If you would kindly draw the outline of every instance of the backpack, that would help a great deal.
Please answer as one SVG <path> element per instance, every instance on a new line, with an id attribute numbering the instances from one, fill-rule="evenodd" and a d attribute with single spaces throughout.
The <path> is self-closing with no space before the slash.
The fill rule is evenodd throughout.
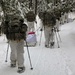
<path id="1" fill-rule="evenodd" d="M 9 21 L 5 21 L 4 26 L 4 27 L 6 30 L 5 29 L 6 33 L 5 32 L 7 39 L 12 40 L 19 40 L 27 38 L 26 37 L 27 25 L 23 23 L 25 22 L 21 20 L 23 20 L 23 18 L 21 16 L 17 15 L 13 15 L 9 16 L 8 14 L 7 18 L 9 18 L 7 20 Z"/>
<path id="2" fill-rule="evenodd" d="M 54 9 L 54 11 L 53 12 L 56 18 L 56 19 L 60 20 L 61 14 L 61 9 Z"/>
<path id="3" fill-rule="evenodd" d="M 44 12 L 43 17 L 43 23 L 44 25 L 53 26 L 56 24 L 56 19 L 53 13 L 48 12 Z"/>
<path id="4" fill-rule="evenodd" d="M 23 25 L 22 23 L 20 27 L 8 27 L 8 36 L 7 34 L 8 38 L 8 39 L 13 40 L 19 40 L 24 39 L 25 41 L 26 37 L 27 27 L 27 25 L 23 23 Z"/>
<path id="5" fill-rule="evenodd" d="M 38 15 L 41 20 L 43 19 L 44 14 L 42 13 L 45 13 L 41 11 L 41 13 L 40 11 Z"/>
<path id="6" fill-rule="evenodd" d="M 7 18 L 9 22 L 8 24 L 9 26 L 8 30 L 9 28 L 9 32 L 15 33 L 19 32 L 20 26 L 21 26 L 20 22 L 21 21 L 19 20 L 23 18 L 18 14 L 13 14 L 9 15 L 8 13 Z"/>
<path id="7" fill-rule="evenodd" d="M 20 19 L 22 19 L 22 17 L 18 14 L 15 15 L 14 14 L 10 20 L 9 25 L 10 23 L 11 27 L 18 26 L 20 26 Z"/>
<path id="8" fill-rule="evenodd" d="M 35 21 L 36 17 L 33 11 L 29 11 L 26 15 L 27 21 L 31 22 Z"/>

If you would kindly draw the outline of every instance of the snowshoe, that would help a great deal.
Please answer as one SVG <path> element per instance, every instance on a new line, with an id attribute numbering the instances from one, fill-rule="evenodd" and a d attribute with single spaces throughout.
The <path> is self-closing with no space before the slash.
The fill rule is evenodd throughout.
<path id="1" fill-rule="evenodd" d="M 50 47 L 50 48 L 54 48 L 54 42 L 51 42 Z"/>
<path id="2" fill-rule="evenodd" d="M 28 47 L 35 47 L 36 45 L 36 43 L 34 42 L 30 43 L 27 43 Z M 26 47 L 26 44 L 25 45 Z"/>
<path id="3" fill-rule="evenodd" d="M 49 48 L 49 46 L 47 45 L 44 46 L 47 48 Z"/>
<path id="4" fill-rule="evenodd" d="M 16 67 L 16 64 L 12 64 L 10 65 L 11 67 L 12 68 Z"/>
<path id="5" fill-rule="evenodd" d="M 25 71 L 25 67 L 18 67 L 18 71 L 16 72 L 20 73 L 23 73 Z"/>

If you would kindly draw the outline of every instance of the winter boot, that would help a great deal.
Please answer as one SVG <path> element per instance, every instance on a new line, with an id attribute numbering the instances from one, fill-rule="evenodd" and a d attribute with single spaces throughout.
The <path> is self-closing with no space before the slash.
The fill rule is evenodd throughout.
<path id="1" fill-rule="evenodd" d="M 47 48 L 49 48 L 49 46 L 47 45 L 44 46 Z"/>
<path id="2" fill-rule="evenodd" d="M 12 64 L 10 65 L 12 68 L 16 67 L 16 64 Z"/>
<path id="3" fill-rule="evenodd" d="M 54 44 L 56 43 L 52 42 L 51 41 L 50 47 L 53 48 L 54 48 Z"/>
<path id="4" fill-rule="evenodd" d="M 12 68 L 16 67 L 16 61 L 11 61 L 10 67 Z"/>
<path id="5" fill-rule="evenodd" d="M 18 71 L 16 72 L 20 73 L 23 73 L 25 71 L 25 67 L 18 67 Z"/>

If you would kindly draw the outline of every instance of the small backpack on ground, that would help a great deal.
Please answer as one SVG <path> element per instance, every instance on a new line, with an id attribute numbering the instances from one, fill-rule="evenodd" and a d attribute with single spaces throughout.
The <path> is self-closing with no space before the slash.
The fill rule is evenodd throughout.
<path id="1" fill-rule="evenodd" d="M 31 22 L 35 21 L 36 17 L 36 16 L 33 11 L 29 11 L 26 15 L 27 21 Z"/>

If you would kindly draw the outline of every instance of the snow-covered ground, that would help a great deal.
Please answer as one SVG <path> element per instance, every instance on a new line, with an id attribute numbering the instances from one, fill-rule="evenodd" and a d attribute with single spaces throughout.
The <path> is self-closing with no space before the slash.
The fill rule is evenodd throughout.
<path id="1" fill-rule="evenodd" d="M 36 47 L 29 47 L 30 57 L 31 55 L 31 60 L 33 68 L 33 70 L 30 69 L 30 67 L 31 69 L 29 60 L 27 50 L 26 46 L 25 48 L 25 55 L 24 53 L 25 59 L 25 65 L 26 69 L 24 73 L 20 74 L 23 75 L 75 75 L 75 57 L 74 59 L 75 53 L 75 21 L 69 23 L 67 23 L 61 26 L 61 31 L 59 32 L 61 39 L 62 42 L 59 42 L 60 46 L 60 48 L 58 48 L 57 41 L 54 42 L 56 42 L 55 44 L 55 48 L 51 49 L 52 48 L 45 48 L 44 45 L 44 37 L 43 33 L 41 39 L 41 43 L 39 46 L 41 32 L 39 31 L 36 32 L 37 36 L 37 42 L 38 40 Z M 6 57 L 7 47 L 8 46 L 7 41 L 5 37 L 5 35 L 1 35 L 3 36 L 0 36 L 0 75 L 20 75 L 17 72 L 17 67 L 15 68 L 11 68 L 10 65 L 10 49 L 9 47 L 8 58 L 8 62 L 5 62 Z M 70 14 L 70 17 L 73 18 L 75 17 L 73 14 Z M 39 21 L 37 25 L 39 26 Z"/>

